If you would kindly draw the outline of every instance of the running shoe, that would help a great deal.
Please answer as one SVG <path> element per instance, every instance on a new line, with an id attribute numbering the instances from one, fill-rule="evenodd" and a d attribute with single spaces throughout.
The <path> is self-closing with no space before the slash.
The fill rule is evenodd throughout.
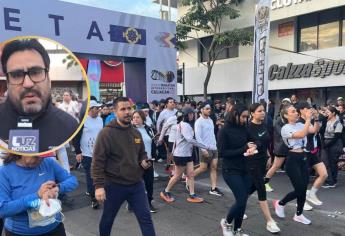
<path id="1" fill-rule="evenodd" d="M 217 196 L 221 196 L 219 197 L 224 196 L 224 195 L 217 187 L 213 189 L 211 187 L 211 191 L 210 189 L 209 194 Z"/>
<path id="2" fill-rule="evenodd" d="M 153 203 L 149 204 L 150 211 L 151 213 L 155 213 L 159 210 L 152 205 L 152 204 Z"/>
<path id="3" fill-rule="evenodd" d="M 273 201 L 273 203 L 275 210 L 276 215 L 281 218 L 285 218 L 285 215 L 284 206 L 282 206 L 280 205 L 278 200 L 274 200 L 276 201 Z"/>
<path id="4" fill-rule="evenodd" d="M 274 220 L 270 220 L 272 221 L 267 222 L 266 228 L 269 232 L 273 233 L 277 233 L 281 231 L 279 227 L 278 227 L 276 222 Z"/>
<path id="5" fill-rule="evenodd" d="M 200 197 L 196 194 L 191 194 L 187 199 L 188 202 L 193 203 L 201 203 L 205 200 L 204 199 Z"/>
<path id="6" fill-rule="evenodd" d="M 306 202 L 305 203 L 303 209 L 303 210 L 307 211 L 311 211 L 313 208 L 311 205 Z"/>
<path id="7" fill-rule="evenodd" d="M 160 159 L 157 160 L 158 163 L 162 163 L 164 160 L 160 158 Z"/>
<path id="8" fill-rule="evenodd" d="M 222 229 L 223 235 L 224 236 L 234 236 L 233 232 L 232 231 L 232 224 L 228 224 L 226 220 L 227 219 L 222 218 L 224 219 L 221 219 L 220 224 Z"/>
<path id="9" fill-rule="evenodd" d="M 245 213 L 243 216 L 243 220 L 249 219 L 248 218 L 248 217 Z"/>
<path id="10" fill-rule="evenodd" d="M 235 236 L 249 236 L 249 235 L 244 233 L 242 229 L 239 228 L 239 230 L 238 228 L 234 235 Z"/>
<path id="11" fill-rule="evenodd" d="M 335 188 L 336 186 L 336 184 L 332 184 L 326 183 L 321 187 L 323 188 L 327 188 L 325 189 L 330 188 Z"/>
<path id="12" fill-rule="evenodd" d="M 170 203 L 171 203 L 175 201 L 176 200 L 172 197 L 170 192 L 166 192 L 164 189 L 161 193 L 160 191 L 160 195 L 161 199 L 163 199 L 165 202 Z"/>
<path id="13" fill-rule="evenodd" d="M 295 216 L 293 218 L 294 221 L 307 225 L 311 224 L 311 221 L 304 216 L 303 214 L 299 215 L 299 216 L 295 214 Z"/>
<path id="14" fill-rule="evenodd" d="M 154 172 L 154 178 L 158 178 L 159 176 L 159 175 L 155 170 Z"/>
<path id="15" fill-rule="evenodd" d="M 271 184 L 267 183 L 265 185 L 266 192 L 272 192 L 275 190 L 269 185 Z"/>
<path id="16" fill-rule="evenodd" d="M 311 194 L 309 190 L 307 191 L 306 200 L 317 206 L 319 206 L 323 205 L 323 202 L 319 200 L 316 194 L 312 193 Z"/>
<path id="17" fill-rule="evenodd" d="M 91 207 L 94 209 L 98 209 L 100 205 L 99 204 L 97 200 L 93 200 L 91 203 Z"/>

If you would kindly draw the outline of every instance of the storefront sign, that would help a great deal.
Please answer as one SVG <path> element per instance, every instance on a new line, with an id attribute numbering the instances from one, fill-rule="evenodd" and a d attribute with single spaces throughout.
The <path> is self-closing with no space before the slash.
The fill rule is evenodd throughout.
<path id="1" fill-rule="evenodd" d="M 252 102 L 260 102 L 261 99 L 268 100 L 268 73 L 267 75 L 268 67 L 268 47 L 269 43 L 270 21 L 270 4 L 269 0 L 260 0 L 256 6 L 255 13 L 254 40 L 254 80 L 252 96 Z"/>
<path id="2" fill-rule="evenodd" d="M 279 8 L 289 7 L 296 4 L 312 1 L 310 0 L 272 0 L 271 7 L 272 10 L 281 9 Z"/>
<path id="3" fill-rule="evenodd" d="M 269 80 L 273 81 L 274 80 L 293 79 L 304 78 L 317 77 L 324 78 L 328 76 L 345 74 L 345 60 L 332 61 L 328 61 L 323 59 L 319 59 L 313 63 L 301 64 L 296 65 L 292 63 L 288 63 L 287 66 L 279 66 L 275 64 L 270 66 L 269 73 Z"/>
<path id="4" fill-rule="evenodd" d="M 279 24 L 278 27 L 278 37 L 281 37 L 290 36 L 294 34 L 294 22 L 286 22 L 288 23 Z"/>

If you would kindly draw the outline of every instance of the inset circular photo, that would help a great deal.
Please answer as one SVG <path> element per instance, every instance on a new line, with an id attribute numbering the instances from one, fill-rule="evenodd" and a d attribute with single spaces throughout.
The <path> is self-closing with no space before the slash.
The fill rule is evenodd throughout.
<path id="1" fill-rule="evenodd" d="M 57 150 L 70 142 L 82 126 L 87 114 L 84 112 L 88 110 L 90 95 L 89 83 L 84 69 L 77 57 L 68 49 L 54 40 L 36 36 L 15 37 L 0 44 L 0 55 L 1 59 L 0 72 L 0 148 L 8 152 L 19 155 L 34 156 L 47 154 Z"/>

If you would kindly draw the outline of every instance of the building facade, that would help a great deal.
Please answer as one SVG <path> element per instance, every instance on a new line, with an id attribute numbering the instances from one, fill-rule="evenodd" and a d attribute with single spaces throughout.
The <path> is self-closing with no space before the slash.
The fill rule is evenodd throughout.
<path id="1" fill-rule="evenodd" d="M 302 99 L 310 97 L 318 104 L 322 105 L 328 100 L 333 100 L 340 96 L 345 96 L 345 0 L 326 1 L 322 0 L 272 0 L 270 41 L 268 83 L 270 98 L 277 101 L 296 93 Z M 210 97 L 224 99 L 230 96 L 247 103 L 251 101 L 251 93 L 253 85 L 253 46 L 238 46 L 226 50 L 216 62 L 210 81 L 208 89 Z M 203 83 L 206 73 L 206 67 L 202 65 L 204 58 L 203 48 L 199 45 L 198 40 L 187 41 L 188 49 L 179 53 L 179 63 L 185 63 L 185 91 L 186 95 L 196 98 L 201 96 L 203 89 Z M 223 31 L 239 28 L 253 30 L 254 18 L 255 0 L 246 0 L 238 6 L 241 16 L 234 20 L 223 23 Z M 205 45 L 213 36 L 198 34 Z M 183 15 L 188 9 L 179 6 L 179 15 Z M 182 95 L 182 85 L 179 85 L 178 95 Z"/>

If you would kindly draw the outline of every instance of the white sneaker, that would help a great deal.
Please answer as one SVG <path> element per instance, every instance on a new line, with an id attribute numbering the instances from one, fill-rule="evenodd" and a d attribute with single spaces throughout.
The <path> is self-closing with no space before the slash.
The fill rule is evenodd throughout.
<path id="1" fill-rule="evenodd" d="M 157 160 L 158 163 L 162 163 L 164 160 L 160 158 L 160 159 Z"/>
<path id="2" fill-rule="evenodd" d="M 244 233 L 242 229 L 239 228 L 235 233 L 234 236 L 249 236 L 249 235 Z"/>
<path id="3" fill-rule="evenodd" d="M 222 229 L 223 235 L 224 236 L 234 236 L 233 232 L 232 231 L 232 224 L 228 224 L 226 220 L 227 219 L 222 218 L 224 219 L 221 219 L 220 224 Z"/>
<path id="4" fill-rule="evenodd" d="M 317 196 L 315 195 L 317 194 L 313 194 L 308 191 L 307 190 L 306 200 L 317 206 L 319 206 L 323 205 L 323 202 L 319 200 Z"/>
<path id="5" fill-rule="evenodd" d="M 303 210 L 307 211 L 311 211 L 313 208 L 311 205 L 306 202 L 305 203 L 303 209 Z"/>
<path id="6" fill-rule="evenodd" d="M 284 206 L 279 205 L 279 201 L 277 200 L 276 199 L 273 203 L 275 210 L 276 215 L 281 218 L 285 218 L 285 215 Z"/>
<path id="7" fill-rule="evenodd" d="M 311 224 L 311 221 L 308 219 L 302 214 L 298 216 L 295 214 L 295 216 L 293 218 L 294 221 L 307 225 Z"/>
<path id="8" fill-rule="evenodd" d="M 267 183 L 265 185 L 266 192 L 272 192 L 275 190 L 269 185 L 271 184 Z"/>
<path id="9" fill-rule="evenodd" d="M 243 220 L 249 219 L 248 218 L 248 217 L 245 213 L 243 216 Z"/>
<path id="10" fill-rule="evenodd" d="M 272 221 L 267 222 L 266 228 L 269 232 L 273 233 L 277 233 L 281 231 L 279 227 L 278 227 L 276 222 L 274 220 L 270 220 Z"/>

